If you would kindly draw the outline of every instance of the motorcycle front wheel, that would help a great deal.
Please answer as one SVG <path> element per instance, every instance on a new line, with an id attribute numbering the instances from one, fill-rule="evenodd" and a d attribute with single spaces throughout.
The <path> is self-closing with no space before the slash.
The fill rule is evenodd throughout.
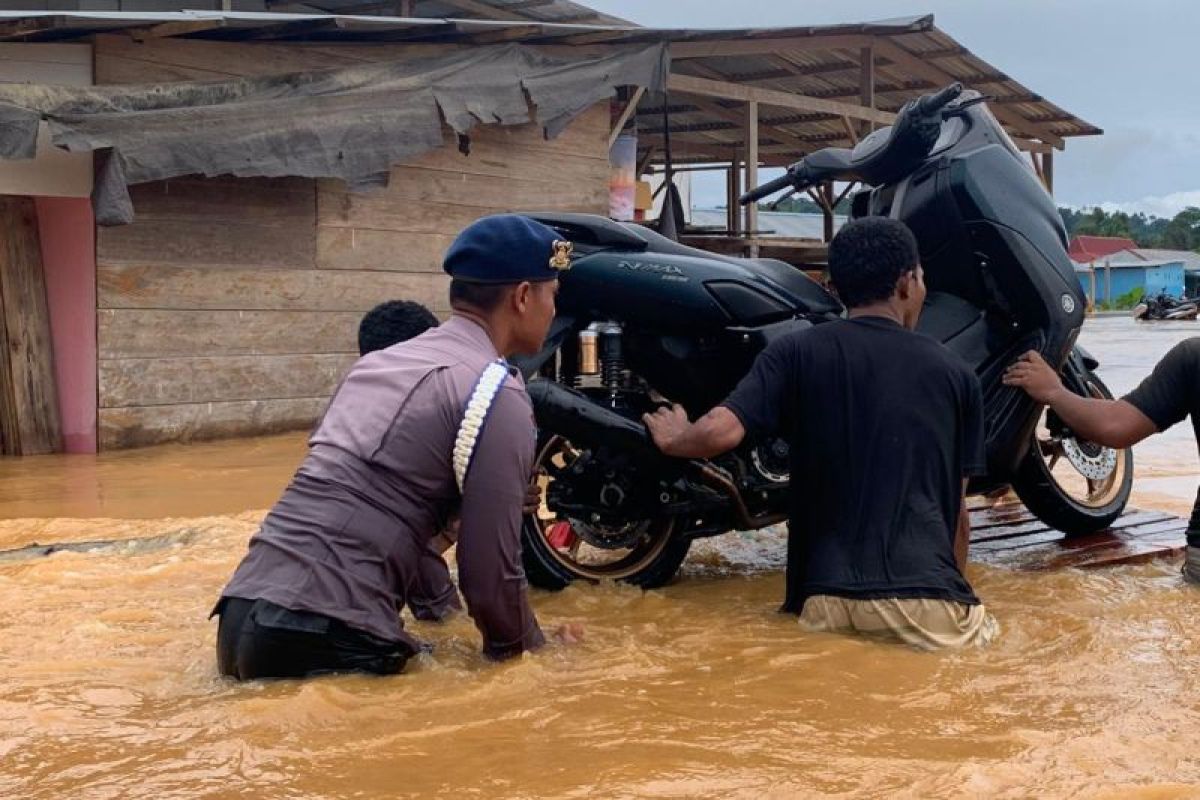
<path id="1" fill-rule="evenodd" d="M 539 589 L 558 590 L 577 580 L 591 581 L 616 580 L 649 589 L 665 585 L 675 576 L 690 547 L 690 541 L 676 535 L 676 520 L 670 517 L 628 521 L 618 526 L 602 526 L 589 520 L 560 516 L 548 508 L 546 499 L 551 482 L 570 479 L 569 470 L 580 453 L 561 435 L 540 436 L 534 474 L 542 490 L 542 504 L 536 513 L 525 516 L 522 532 L 523 563 L 528 581 Z"/>
<path id="2" fill-rule="evenodd" d="M 1104 530 L 1119 517 L 1128 502 L 1133 480 L 1133 454 L 1131 448 L 1115 449 L 1082 440 L 1065 431 L 1050 411 L 1045 411 L 1035 429 L 1031 446 L 1013 479 L 1013 488 L 1026 507 L 1043 522 L 1071 536 L 1080 536 Z M 1112 399 L 1111 391 L 1090 371 L 1086 377 L 1088 393 L 1097 398 Z"/>

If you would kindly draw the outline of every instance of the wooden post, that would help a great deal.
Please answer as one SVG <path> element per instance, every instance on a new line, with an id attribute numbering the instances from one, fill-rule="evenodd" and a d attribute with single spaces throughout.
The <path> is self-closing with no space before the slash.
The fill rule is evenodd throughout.
<path id="1" fill-rule="evenodd" d="M 622 132 L 625 126 L 636 111 L 638 104 L 645 93 L 645 87 L 638 86 L 625 105 L 613 125 L 608 140 L 608 145 L 610 149 Z"/>
<path id="2" fill-rule="evenodd" d="M 1054 155 L 1052 151 L 1048 151 L 1042 155 L 1042 165 L 1043 179 L 1048 192 L 1053 196 L 1054 192 L 1054 180 L 1053 163 Z"/>
<path id="3" fill-rule="evenodd" d="M 745 136 L 746 140 L 745 183 L 746 187 L 750 189 L 758 185 L 759 142 L 758 135 L 758 104 L 755 100 L 746 104 Z M 745 227 L 748 235 L 752 237 L 756 236 L 758 231 L 758 211 L 757 202 L 745 206 Z M 757 244 L 751 244 L 748 249 L 749 255 L 753 258 L 758 256 L 758 248 Z"/>
<path id="4" fill-rule="evenodd" d="M 740 234 L 742 229 L 741 220 L 741 209 L 738 203 L 738 199 L 742 193 L 741 178 L 741 160 L 735 155 L 731 163 L 731 190 L 730 215 L 731 221 L 730 234 L 735 236 Z"/>
<path id="5" fill-rule="evenodd" d="M 860 54 L 860 105 L 875 110 L 875 86 L 874 53 L 873 48 L 868 46 L 861 49 Z M 874 121 L 867 120 L 862 122 L 862 136 L 864 137 L 874 130 Z"/>
<path id="6" fill-rule="evenodd" d="M 48 309 L 34 201 L 29 197 L 2 196 L 0 200 L 0 442 L 7 455 L 28 455 L 58 452 L 63 448 L 53 365 Z"/>
<path id="7" fill-rule="evenodd" d="M 734 191 L 736 169 L 732 167 L 726 167 L 724 171 L 726 182 L 726 230 L 731 232 L 736 228 L 737 205 L 737 198 Z"/>
<path id="8" fill-rule="evenodd" d="M 825 201 L 823 204 L 824 241 L 828 243 L 831 241 L 834 235 L 834 203 L 833 182 L 827 182 L 822 185 L 820 190 Z"/>

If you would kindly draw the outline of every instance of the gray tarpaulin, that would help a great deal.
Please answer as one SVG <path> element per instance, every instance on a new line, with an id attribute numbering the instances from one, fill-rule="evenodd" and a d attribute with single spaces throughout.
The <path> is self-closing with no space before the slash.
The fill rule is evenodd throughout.
<path id="1" fill-rule="evenodd" d="M 54 143 L 71 151 L 102 150 L 93 198 L 97 222 L 107 225 L 129 223 L 134 215 L 126 185 L 190 174 L 281 177 L 286 176 L 341 178 L 357 190 L 386 184 L 391 166 L 446 144 L 442 119 L 458 134 L 465 134 L 477 123 L 520 124 L 531 121 L 530 106 L 550 137 L 559 134 L 574 117 L 624 84 L 663 89 L 669 70 L 667 47 L 661 44 L 610 47 L 603 55 L 551 56 L 532 47 L 515 44 L 474 48 L 447 55 L 337 69 L 207 82 L 105 86 L 86 88 L 0 83 L 0 158 L 31 158 L 35 154 L 38 120 L 47 119 Z"/>

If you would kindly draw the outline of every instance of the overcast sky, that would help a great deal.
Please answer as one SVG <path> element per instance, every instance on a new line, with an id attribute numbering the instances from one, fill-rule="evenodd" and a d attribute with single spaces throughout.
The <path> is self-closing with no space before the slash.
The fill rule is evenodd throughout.
<path id="1" fill-rule="evenodd" d="M 936 25 L 982 58 L 1061 107 L 1105 130 L 1104 136 L 1071 138 L 1064 153 L 1056 153 L 1055 172 L 1056 194 L 1060 203 L 1078 206 L 1103 205 L 1171 217 L 1186 205 L 1200 205 L 1200 89 L 1197 85 L 1197 45 L 1200 40 L 1200 3 L 1190 0 L 982 0 L 656 0 L 580 0 L 588 6 L 652 27 L 747 27 L 845 23 L 933 13 Z M 723 191 L 710 185 L 698 188 L 697 206 L 723 203 Z"/>

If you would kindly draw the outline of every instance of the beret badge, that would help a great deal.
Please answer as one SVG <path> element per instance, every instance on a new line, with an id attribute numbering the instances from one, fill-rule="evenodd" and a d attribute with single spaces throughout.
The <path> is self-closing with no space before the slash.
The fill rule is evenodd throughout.
<path id="1" fill-rule="evenodd" d="M 569 241 L 555 240 L 552 245 L 553 249 L 553 254 L 549 260 L 549 266 L 553 269 L 559 271 L 565 271 L 570 269 L 571 265 L 571 256 L 573 249 L 573 243 Z"/>

